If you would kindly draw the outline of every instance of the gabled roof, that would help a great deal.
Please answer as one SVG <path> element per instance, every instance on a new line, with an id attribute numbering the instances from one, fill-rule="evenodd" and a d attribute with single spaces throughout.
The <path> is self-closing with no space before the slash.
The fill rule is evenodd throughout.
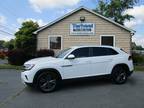
<path id="1" fill-rule="evenodd" d="M 101 18 L 114 24 L 117 25 L 117 26 L 122 28 L 132 33 L 135 33 L 135 31 L 120 24 L 110 19 L 103 16 L 98 13 L 97 13 L 92 10 L 82 6 L 70 12 L 59 18 L 44 26 L 39 28 L 38 30 L 33 33 L 36 34 L 41 31 L 50 26 L 56 23 L 57 23 L 67 17 L 78 11 L 82 10 L 82 9 L 87 11 L 95 15 L 100 17 Z"/>

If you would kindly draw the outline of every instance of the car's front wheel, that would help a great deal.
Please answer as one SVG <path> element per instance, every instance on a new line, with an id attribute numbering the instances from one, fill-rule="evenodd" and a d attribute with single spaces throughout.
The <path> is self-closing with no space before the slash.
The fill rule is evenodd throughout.
<path id="1" fill-rule="evenodd" d="M 55 74 L 51 72 L 45 72 L 41 74 L 40 74 L 37 80 L 37 86 L 39 90 L 46 93 L 54 91 L 57 87 L 57 83 L 58 79 L 56 75 L 57 74 Z"/>
<path id="2" fill-rule="evenodd" d="M 112 71 L 111 78 L 112 76 L 112 81 L 117 84 L 124 84 L 127 80 L 127 71 L 124 67 L 120 66 L 118 66 L 114 67 L 114 69 Z"/>

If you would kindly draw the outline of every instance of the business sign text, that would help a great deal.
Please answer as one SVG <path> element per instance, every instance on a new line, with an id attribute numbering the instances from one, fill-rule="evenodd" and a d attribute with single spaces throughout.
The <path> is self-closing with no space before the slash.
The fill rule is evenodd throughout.
<path id="1" fill-rule="evenodd" d="M 70 27 L 70 34 L 73 35 L 94 35 L 95 31 L 95 25 L 92 23 L 73 23 L 75 24 L 71 24 Z"/>

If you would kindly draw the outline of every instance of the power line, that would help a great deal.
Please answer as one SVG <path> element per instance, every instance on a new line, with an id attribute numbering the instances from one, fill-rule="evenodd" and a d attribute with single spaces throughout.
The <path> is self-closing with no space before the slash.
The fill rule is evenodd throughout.
<path id="1" fill-rule="evenodd" d="M 9 15 L 11 14 L 11 19 L 15 20 L 20 16 L 14 12 L 16 12 L 14 8 L 10 7 L 12 8 L 8 8 L 4 3 L 5 2 L 1 3 L 0 8 L 3 10 Z M 13 25 L 10 25 L 13 27 L 9 27 L 9 24 L 8 26 L 3 24 L 0 24 L 1 28 L 2 26 L 4 30 L 14 32 L 16 31 L 12 28 L 17 28 Z"/>
<path id="2" fill-rule="evenodd" d="M 3 30 L 0 30 L 0 32 L 10 35 L 15 36 L 13 34 Z"/>
<path id="3" fill-rule="evenodd" d="M 9 7 L 6 6 L 5 4 L 6 4 L 6 2 L 5 3 L 3 2 L 3 3 L 1 3 L 0 8 L 5 11 L 5 12 L 11 16 L 11 19 L 12 19 L 14 20 L 17 19 L 17 17 L 19 17 L 19 14 L 17 14 L 15 8 L 12 8 L 12 7 L 9 8 Z M 16 30 L 14 30 L 14 28 L 18 28 L 13 25 L 11 25 L 11 27 L 9 25 L 6 25 L 6 24 L 0 24 L 0 28 L 2 28 L 5 31 L 11 34 L 10 32 L 11 32 L 13 33 L 16 32 Z M 7 1 L 8 2 L 8 1 Z M 8 31 L 9 31 L 9 32 Z"/>
<path id="4" fill-rule="evenodd" d="M 3 28 L 13 32 L 16 32 L 14 30 L 9 27 L 5 25 L 0 24 L 1 28 L 2 26 Z"/>
<path id="5" fill-rule="evenodd" d="M 10 9 L 2 3 L 1 2 L 1 7 L 0 5 L 1 9 L 2 9 L 9 14 L 9 13 L 16 18 L 17 18 L 18 14 L 17 16 L 12 10 L 14 9 Z"/>

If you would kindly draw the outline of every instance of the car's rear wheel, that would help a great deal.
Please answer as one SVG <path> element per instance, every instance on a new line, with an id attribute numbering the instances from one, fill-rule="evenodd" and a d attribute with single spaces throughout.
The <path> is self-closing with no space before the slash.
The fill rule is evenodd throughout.
<path id="1" fill-rule="evenodd" d="M 127 80 L 127 70 L 122 66 L 118 66 L 114 67 L 114 69 L 112 71 L 111 78 L 112 76 L 112 81 L 117 84 L 124 84 Z"/>
<path id="2" fill-rule="evenodd" d="M 51 72 L 42 72 L 44 73 L 40 74 L 37 80 L 37 86 L 39 90 L 45 93 L 51 92 L 55 90 L 56 90 L 57 86 L 57 83 L 58 79 L 57 75 Z"/>

